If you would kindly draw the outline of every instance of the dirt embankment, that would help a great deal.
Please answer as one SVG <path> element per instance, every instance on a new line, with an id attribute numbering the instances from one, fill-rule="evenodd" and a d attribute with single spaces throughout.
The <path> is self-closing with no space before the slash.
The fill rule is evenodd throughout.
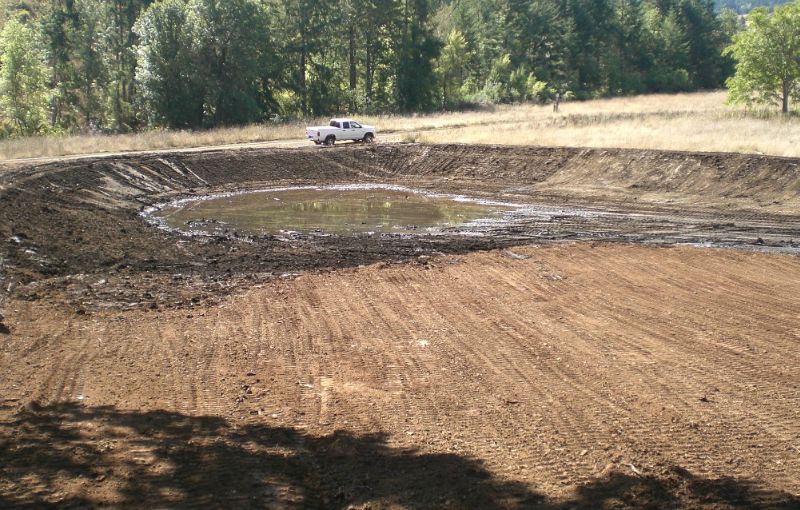
<path id="1" fill-rule="evenodd" d="M 57 289 L 68 301 L 92 303 L 111 301 L 130 307 L 197 302 L 237 284 L 294 271 L 358 265 L 386 259 L 404 259 L 437 252 L 452 253 L 510 245 L 521 241 L 580 238 L 668 242 L 674 239 L 697 241 L 771 242 L 792 247 L 799 236 L 800 178 L 798 160 L 744 155 L 559 148 L 516 148 L 481 146 L 412 146 L 338 147 L 333 150 L 301 149 L 241 150 L 79 160 L 9 171 L 0 177 L 0 253 L 4 291 L 13 286 L 30 299 Z M 236 235 L 195 240 L 158 230 L 142 221 L 140 210 L 171 198 L 277 185 L 343 183 L 357 182 L 401 183 L 413 187 L 491 196 L 523 202 L 589 205 L 624 213 L 598 223 L 579 216 L 551 224 L 534 222 L 481 237 L 449 236 L 360 236 L 290 240 Z M 628 212 L 657 213 L 658 217 L 628 222 Z M 666 231 L 673 237 L 657 238 L 646 233 Z"/>
<path id="2" fill-rule="evenodd" d="M 313 150 L 247 150 L 93 159 L 20 169 L 0 175 L 0 299 L 9 298 L 5 320 L 12 333 L 0 335 L 0 507 L 430 508 L 705 508 L 797 508 L 800 503 L 800 324 L 800 269 L 797 256 L 631 244 L 696 242 L 780 249 L 796 249 L 800 233 L 798 160 L 732 155 L 613 150 L 397 145 Z M 195 238 L 158 229 L 142 220 L 141 209 L 175 198 L 273 185 L 353 183 L 387 183 L 491 197 L 527 204 L 547 203 L 550 211 L 473 237 L 449 231 L 441 235 L 247 236 L 236 234 Z M 541 245 L 566 238 L 606 241 Z"/>

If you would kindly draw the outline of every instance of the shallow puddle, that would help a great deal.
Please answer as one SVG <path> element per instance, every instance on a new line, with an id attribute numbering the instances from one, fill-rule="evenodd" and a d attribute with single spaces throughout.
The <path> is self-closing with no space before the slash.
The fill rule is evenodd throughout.
<path id="1" fill-rule="evenodd" d="M 163 208 L 153 215 L 171 228 L 186 231 L 217 233 L 227 230 L 253 234 L 273 234 L 287 231 L 337 233 L 380 232 L 414 232 L 431 228 L 452 227 L 480 219 L 499 215 L 509 208 L 466 199 L 431 195 L 404 189 L 316 189 L 291 189 L 242 193 L 181 202 Z"/>

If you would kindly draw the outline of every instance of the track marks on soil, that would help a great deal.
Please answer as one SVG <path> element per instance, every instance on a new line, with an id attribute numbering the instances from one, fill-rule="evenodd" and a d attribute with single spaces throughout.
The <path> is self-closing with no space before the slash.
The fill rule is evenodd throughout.
<path id="1" fill-rule="evenodd" d="M 319 435 L 343 429 L 356 433 L 387 432 L 390 445 L 430 452 L 451 452 L 478 459 L 500 479 L 522 481 L 552 496 L 568 496 L 573 487 L 592 480 L 611 464 L 623 469 L 628 463 L 649 474 L 674 464 L 702 476 L 753 479 L 769 488 L 800 494 L 800 270 L 797 257 L 683 248 L 569 245 L 543 248 L 514 248 L 515 258 L 503 251 L 439 258 L 427 264 L 381 265 L 279 280 L 234 297 L 215 308 L 156 313 L 131 312 L 119 317 L 60 317 L 39 304 L 20 304 L 13 342 L 2 343 L 3 392 L 32 387 L 22 400 L 59 401 L 84 391 L 93 404 L 221 416 L 236 422 L 291 426 Z M 36 364 L 35 372 L 14 363 L 15 358 Z"/>

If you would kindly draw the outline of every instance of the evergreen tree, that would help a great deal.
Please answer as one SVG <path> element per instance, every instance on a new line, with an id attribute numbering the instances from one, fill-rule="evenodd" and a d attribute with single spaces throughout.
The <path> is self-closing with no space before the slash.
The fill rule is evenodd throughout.
<path id="1" fill-rule="evenodd" d="M 403 13 L 399 43 L 397 50 L 397 105 L 402 111 L 425 110 L 435 105 L 435 89 L 436 85 L 433 61 L 438 55 L 440 50 L 440 43 L 432 34 L 430 19 L 431 15 L 431 6 L 429 0 L 404 0 Z"/>
<path id="2" fill-rule="evenodd" d="M 137 61 L 135 48 L 138 42 L 134 26 L 141 13 L 151 4 L 153 0 L 98 0 L 105 5 L 104 14 L 107 29 L 104 34 L 104 53 L 107 76 L 108 113 L 111 127 L 117 131 L 127 131 L 138 126 L 136 106 L 137 93 L 135 80 Z"/>
<path id="3" fill-rule="evenodd" d="M 108 79 L 103 52 L 103 35 L 105 23 L 105 4 L 100 0 L 75 0 L 75 6 L 77 17 L 73 39 L 74 59 L 72 63 L 73 81 L 75 106 L 80 115 L 80 120 L 76 123 L 85 129 L 98 129 L 105 125 L 106 94 Z"/>
<path id="4" fill-rule="evenodd" d="M 47 52 L 49 57 L 50 77 L 50 82 L 52 90 L 52 98 L 51 127 L 58 129 L 70 129 L 78 125 L 77 98 L 78 88 L 75 79 L 74 55 L 76 44 L 75 38 L 79 27 L 79 17 L 74 0 L 53 0 L 48 13 L 43 16 L 42 31 L 47 43 Z"/>

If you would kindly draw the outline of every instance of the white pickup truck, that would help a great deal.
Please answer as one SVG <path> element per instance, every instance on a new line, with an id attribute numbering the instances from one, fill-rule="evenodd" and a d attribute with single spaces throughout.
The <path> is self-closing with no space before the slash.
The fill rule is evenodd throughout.
<path id="1" fill-rule="evenodd" d="M 328 126 L 315 126 L 306 128 L 307 137 L 316 144 L 334 145 L 336 141 L 346 140 L 361 141 L 365 143 L 373 143 L 375 136 L 375 128 L 371 126 L 363 125 L 351 119 L 345 118 L 332 118 Z"/>

